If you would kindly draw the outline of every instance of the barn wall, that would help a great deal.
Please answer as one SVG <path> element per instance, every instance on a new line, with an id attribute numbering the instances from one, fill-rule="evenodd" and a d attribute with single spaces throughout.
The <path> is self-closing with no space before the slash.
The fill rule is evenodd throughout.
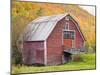
<path id="1" fill-rule="evenodd" d="M 75 48 L 81 48 L 82 47 L 84 42 L 80 34 L 80 33 L 76 27 L 74 22 L 71 20 L 70 23 L 70 28 L 71 30 L 75 30 L 75 36 L 76 34 L 75 41 Z"/>
<path id="2" fill-rule="evenodd" d="M 44 64 L 44 42 L 42 41 L 38 42 L 40 41 L 33 42 L 31 41 L 29 42 L 24 42 L 22 55 L 24 59 L 23 62 L 25 64 L 31 64 L 29 65 L 36 63 Z"/>
<path id="3" fill-rule="evenodd" d="M 47 64 L 50 65 L 55 65 L 63 63 L 62 62 L 63 49 L 62 46 L 62 29 L 64 26 L 64 22 L 65 24 L 64 19 L 62 19 L 62 20 L 58 22 L 56 26 L 49 37 L 48 36 L 47 43 Z"/>
<path id="4" fill-rule="evenodd" d="M 66 22 L 64 18 L 63 19 L 59 21 L 54 29 L 49 37 L 48 36 L 47 43 L 47 63 L 48 65 L 52 65 L 61 64 L 62 62 L 63 49 L 62 40 L 63 42 L 62 35 L 62 29 L 64 28 L 65 22 Z M 71 20 L 69 20 L 69 29 L 74 30 L 76 31 L 75 46 L 76 48 L 80 48 L 82 45 L 83 44 L 82 39 L 79 32 L 78 31 L 76 27 L 74 22 Z"/>

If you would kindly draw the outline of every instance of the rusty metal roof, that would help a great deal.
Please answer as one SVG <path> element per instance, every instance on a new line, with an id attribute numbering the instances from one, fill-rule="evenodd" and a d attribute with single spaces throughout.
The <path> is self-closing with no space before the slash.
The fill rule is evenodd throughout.
<path id="1" fill-rule="evenodd" d="M 23 36 L 24 41 L 40 41 L 48 39 L 47 38 L 50 34 L 56 25 L 57 22 L 67 15 L 69 14 L 59 14 L 61 15 L 56 15 L 50 16 L 40 17 L 34 20 L 26 27 L 24 31 Z"/>

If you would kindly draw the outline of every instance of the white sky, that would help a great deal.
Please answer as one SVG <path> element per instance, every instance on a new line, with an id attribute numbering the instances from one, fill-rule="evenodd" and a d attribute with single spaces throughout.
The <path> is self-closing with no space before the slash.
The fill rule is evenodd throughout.
<path id="1" fill-rule="evenodd" d="M 89 12 L 91 14 L 95 16 L 95 6 L 79 6 Z"/>

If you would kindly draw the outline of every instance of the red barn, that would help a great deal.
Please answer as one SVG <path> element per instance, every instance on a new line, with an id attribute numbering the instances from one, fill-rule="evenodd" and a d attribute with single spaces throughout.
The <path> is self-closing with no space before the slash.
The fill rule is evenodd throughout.
<path id="1" fill-rule="evenodd" d="M 65 62 L 69 61 L 70 56 L 71 54 L 75 54 L 80 51 L 81 51 L 84 46 L 84 43 L 85 39 L 80 29 L 79 25 L 76 21 L 72 16 L 73 15 L 67 14 L 58 14 L 60 15 L 56 15 L 40 17 L 36 19 L 29 24 L 24 31 L 23 36 L 22 52 L 23 62 L 25 64 L 30 64 L 28 65 L 36 64 L 53 65 L 61 64 Z"/>

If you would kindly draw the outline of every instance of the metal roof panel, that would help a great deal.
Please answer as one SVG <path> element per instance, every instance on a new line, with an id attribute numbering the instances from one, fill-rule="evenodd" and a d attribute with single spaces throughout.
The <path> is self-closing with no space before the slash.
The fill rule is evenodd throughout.
<path id="1" fill-rule="evenodd" d="M 46 40 L 47 38 L 50 34 L 56 25 L 57 22 L 67 15 L 68 14 L 59 14 L 61 15 L 57 15 L 42 17 L 40 17 L 34 20 L 28 25 L 24 31 L 23 35 L 24 41 L 35 41 Z"/>

